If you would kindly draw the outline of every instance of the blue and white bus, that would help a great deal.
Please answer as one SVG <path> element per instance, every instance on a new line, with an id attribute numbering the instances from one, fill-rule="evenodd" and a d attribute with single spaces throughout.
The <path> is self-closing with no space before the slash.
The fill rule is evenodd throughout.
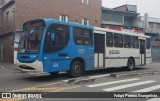
<path id="1" fill-rule="evenodd" d="M 150 37 L 145 35 L 126 32 L 117 31 L 101 28 L 83 25 L 75 23 L 65 22 L 55 20 L 51 19 L 37 19 L 35 20 L 28 21 L 23 24 L 23 32 L 20 38 L 17 56 L 17 63 L 20 69 L 24 71 L 45 72 L 49 73 L 52 75 L 59 74 L 57 73 L 65 71 L 70 73 L 71 77 L 78 77 L 82 75 L 85 71 L 97 69 L 103 69 L 113 67 L 125 67 L 129 70 L 133 70 L 135 66 L 140 65 L 144 65 L 148 64 L 152 62 L 151 53 L 151 48 Z"/>

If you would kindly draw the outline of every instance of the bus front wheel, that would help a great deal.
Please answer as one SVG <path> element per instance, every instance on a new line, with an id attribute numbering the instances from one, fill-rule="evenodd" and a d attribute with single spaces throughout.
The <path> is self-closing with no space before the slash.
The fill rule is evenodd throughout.
<path id="1" fill-rule="evenodd" d="M 132 71 L 134 69 L 135 65 L 134 59 L 130 58 L 128 61 L 127 65 L 127 69 L 128 71 Z"/>
<path id="2" fill-rule="evenodd" d="M 83 70 L 82 67 L 83 66 L 81 62 L 79 61 L 75 61 L 71 64 L 70 75 L 71 77 L 75 78 L 81 76 Z"/>

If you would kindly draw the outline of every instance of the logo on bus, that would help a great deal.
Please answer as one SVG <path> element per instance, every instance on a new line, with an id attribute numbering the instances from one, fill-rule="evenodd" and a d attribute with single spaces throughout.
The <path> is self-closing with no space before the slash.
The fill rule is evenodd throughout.
<path id="1" fill-rule="evenodd" d="M 110 49 L 109 54 L 120 54 L 120 50 L 111 50 Z"/>
<path id="2" fill-rule="evenodd" d="M 85 53 L 85 49 L 78 49 L 78 53 L 80 54 L 84 54 Z"/>

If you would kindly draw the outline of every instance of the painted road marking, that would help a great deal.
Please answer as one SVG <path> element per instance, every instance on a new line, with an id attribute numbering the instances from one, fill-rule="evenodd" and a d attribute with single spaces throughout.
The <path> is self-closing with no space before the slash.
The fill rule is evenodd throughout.
<path id="1" fill-rule="evenodd" d="M 58 92 L 71 89 L 80 87 L 78 86 L 74 86 L 76 87 L 52 87 L 44 88 L 46 87 L 42 88 L 28 88 L 20 90 L 20 91 L 25 92 Z"/>
<path id="2" fill-rule="evenodd" d="M 112 74 L 105 74 L 103 75 L 91 76 L 88 78 L 94 78 L 107 77 L 111 75 Z"/>
<path id="3" fill-rule="evenodd" d="M 65 90 L 68 90 L 81 87 L 82 86 L 76 86 L 74 87 L 65 87 L 65 89 L 58 89 L 50 92 L 61 92 Z"/>
<path id="4" fill-rule="evenodd" d="M 62 91 L 76 88 L 81 87 L 79 86 L 68 86 L 67 88 L 65 84 L 64 86 L 66 87 L 63 87 L 63 85 L 59 87 L 57 87 L 55 85 L 59 86 L 60 85 L 64 83 L 65 82 L 55 82 L 57 83 L 52 83 L 38 86 L 26 88 L 17 90 L 9 91 L 12 92 L 22 92 L 20 91 L 25 92 L 37 91 L 41 91 L 46 92 L 44 91 L 49 92 L 58 92 Z M 44 87 L 47 86 L 52 86 L 50 85 L 54 85 L 56 87 Z"/>
<path id="5" fill-rule="evenodd" d="M 147 101 L 160 101 L 160 98 L 154 98 L 146 100 Z"/>
<path id="6" fill-rule="evenodd" d="M 5 99 L 1 98 L 0 97 L 0 101 L 19 101 L 23 99 L 11 98 Z"/>
<path id="7" fill-rule="evenodd" d="M 70 90 L 71 89 L 78 88 L 81 86 L 76 86 L 72 87 L 74 86 L 70 87 L 61 87 L 47 88 L 41 88 L 41 86 L 35 86 L 37 87 L 32 87 L 18 90 L 10 91 L 11 92 L 19 92 L 17 91 L 24 92 L 32 92 L 32 91 L 36 92 L 34 91 L 39 92 L 49 92 L 47 93 L 54 92 L 61 92 L 65 90 Z M 23 99 L 18 98 L 14 98 L 12 99 L 13 98 L 6 99 L 0 98 L 0 101 L 16 101 L 25 100 Z M 54 84 L 60 84 L 60 82 L 56 83 L 51 83 Z M 49 85 L 51 84 L 47 84 L 44 86 L 48 85 Z M 40 88 L 35 88 L 38 87 Z M 43 86 L 45 85 L 41 85 Z"/>
<path id="8" fill-rule="evenodd" d="M 71 80 L 72 80 L 72 78 L 70 79 L 66 79 L 61 81 L 66 83 Z M 79 78 L 75 78 L 75 80 L 79 80 L 85 78 L 83 77 L 77 77 Z"/>
<path id="9" fill-rule="evenodd" d="M 5 67 L 1 65 L 0 66 L 0 67 L 4 69 Z"/>
<path id="10" fill-rule="evenodd" d="M 17 90 L 9 91 L 11 92 L 15 92 L 22 91 L 27 89 L 38 88 L 40 87 L 52 85 L 59 84 L 63 83 L 64 82 L 58 82 L 54 83 L 46 84 L 38 86 L 37 86 L 26 88 L 21 89 Z"/>
<path id="11" fill-rule="evenodd" d="M 115 84 L 127 82 L 132 81 L 139 80 L 141 79 L 135 78 L 133 79 L 131 79 L 121 80 L 108 82 L 95 84 L 91 85 L 87 85 L 87 87 L 92 87 L 90 88 L 97 87 L 107 85 Z"/>
<path id="12" fill-rule="evenodd" d="M 160 89 L 160 85 L 157 85 L 153 86 L 146 88 L 134 91 L 132 92 L 148 92 L 153 91 L 159 89 Z"/>
<path id="13" fill-rule="evenodd" d="M 109 92 L 118 90 L 126 88 L 128 88 L 141 85 L 146 84 L 152 83 L 157 81 L 149 80 L 148 81 L 138 82 L 130 84 L 122 85 L 123 86 L 118 86 L 110 88 L 104 89 L 102 90 Z"/>
<path id="14" fill-rule="evenodd" d="M 84 77 L 80 77 L 75 79 L 78 80 L 86 78 L 93 79 L 94 79 L 102 77 L 107 77 L 111 75 L 112 74 L 105 74 L 103 75 L 92 76 Z M 67 79 L 66 80 L 62 80 L 63 82 L 67 82 L 72 79 Z"/>

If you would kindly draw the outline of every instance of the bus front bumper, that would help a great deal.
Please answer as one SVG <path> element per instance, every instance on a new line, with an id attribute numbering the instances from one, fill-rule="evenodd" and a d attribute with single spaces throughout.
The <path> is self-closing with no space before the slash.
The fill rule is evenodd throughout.
<path id="1" fill-rule="evenodd" d="M 17 59 L 17 63 L 16 64 L 18 65 L 18 69 L 19 69 L 23 72 L 28 72 L 41 73 L 43 72 L 43 63 L 39 61 L 35 61 L 34 63 L 20 63 Z"/>

